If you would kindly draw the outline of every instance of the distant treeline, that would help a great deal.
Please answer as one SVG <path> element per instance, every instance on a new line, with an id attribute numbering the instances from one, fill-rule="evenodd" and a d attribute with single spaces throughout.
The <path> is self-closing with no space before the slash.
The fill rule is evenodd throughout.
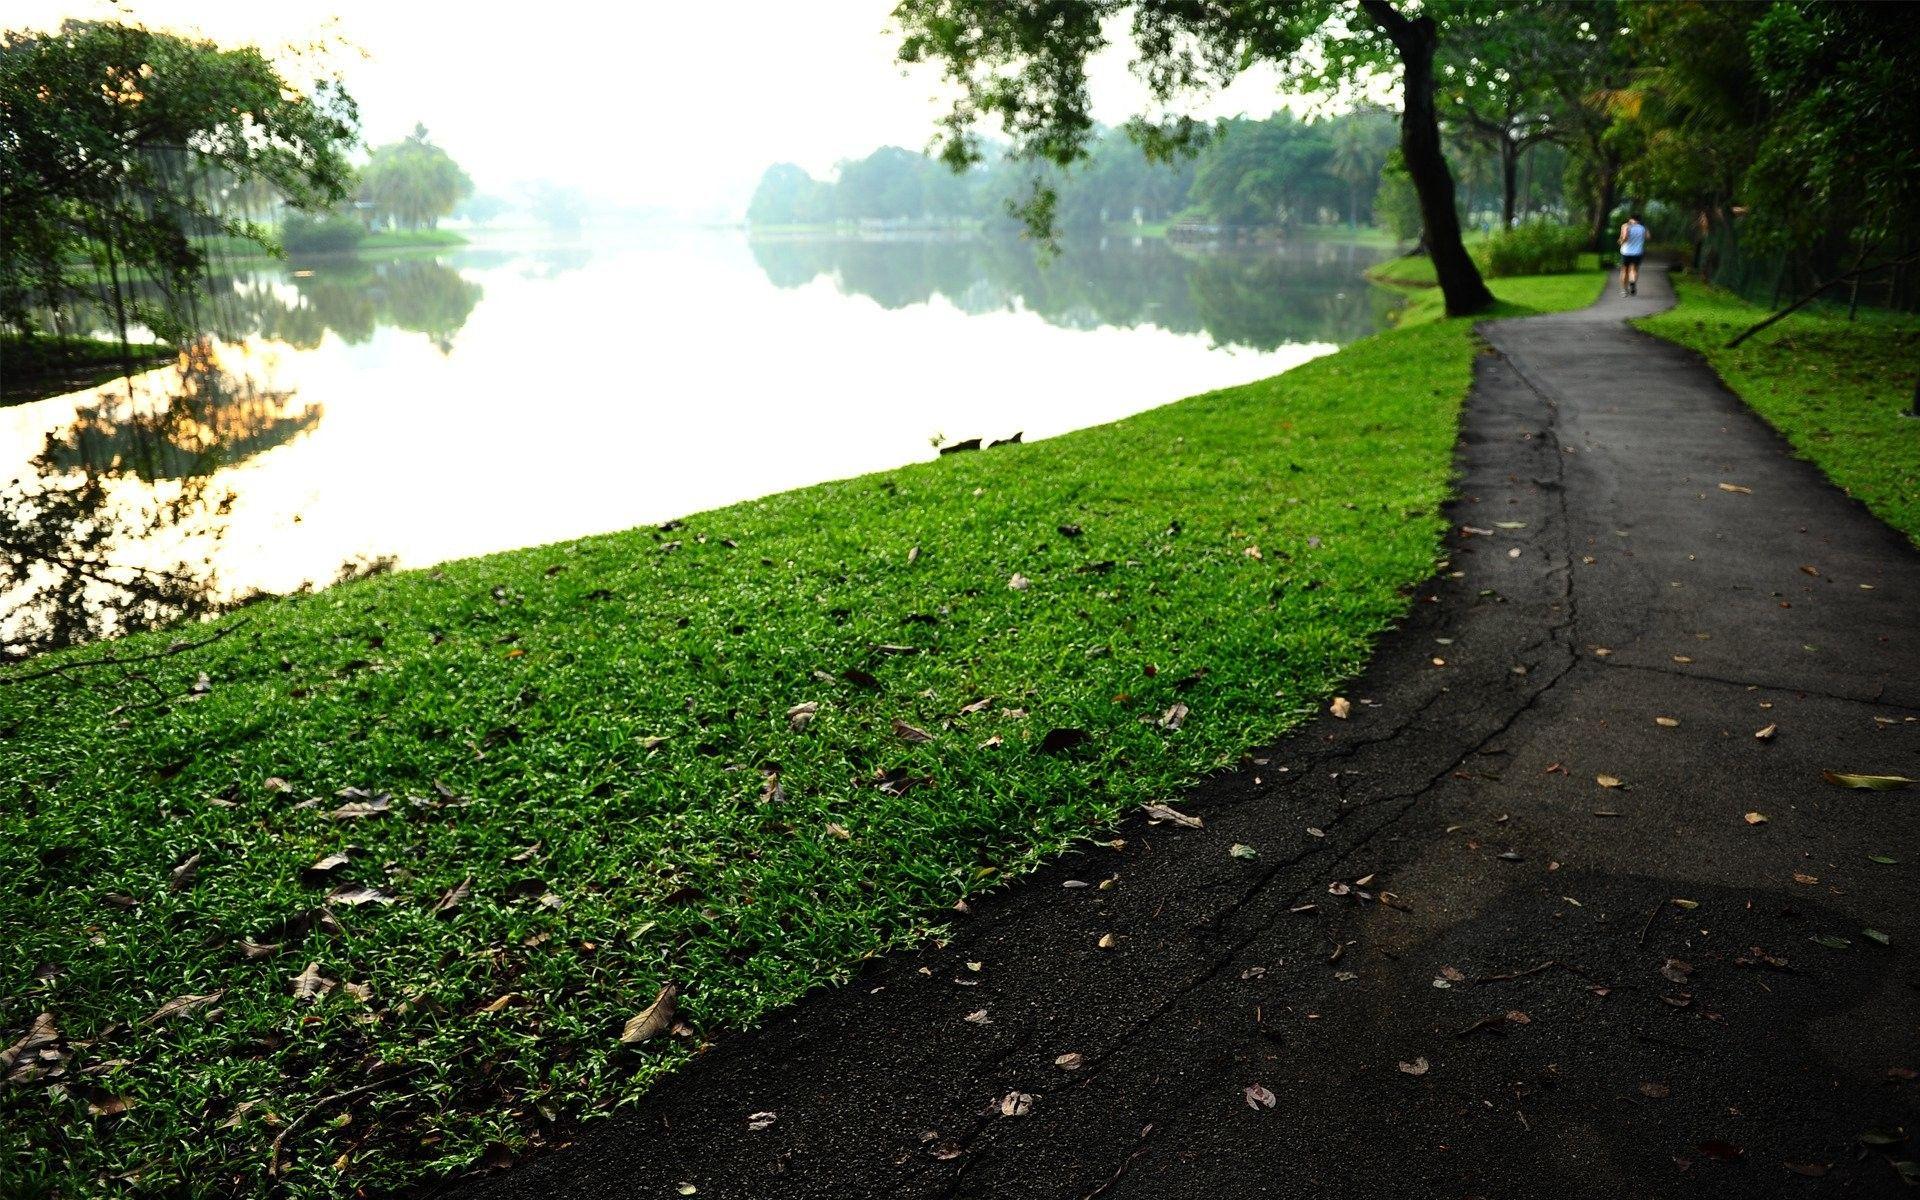
<path id="1" fill-rule="evenodd" d="M 1056 223 L 1064 229 L 1084 229 L 1119 222 L 1187 222 L 1217 226 L 1379 225 L 1410 239 L 1418 235 L 1418 212 L 1410 184 L 1397 166 L 1397 118 L 1378 110 L 1367 109 L 1306 122 L 1283 110 L 1267 118 L 1220 121 L 1195 155 L 1153 163 L 1123 130 L 1103 130 L 1085 161 L 1066 171 L 989 152 L 985 161 L 960 175 L 923 154 L 888 145 L 860 159 L 840 162 L 833 180 L 816 179 L 798 165 L 783 162 L 765 170 L 746 214 L 755 226 L 808 226 L 863 223 L 1019 225 L 1010 207 L 1029 198 L 1038 183 L 1050 183 L 1057 193 Z M 1498 160 L 1474 145 L 1448 147 L 1461 175 L 1461 201 L 1470 219 L 1497 221 L 1500 201 Z M 1556 145 L 1532 147 L 1524 161 L 1523 209 L 1558 211 L 1564 155 Z"/>

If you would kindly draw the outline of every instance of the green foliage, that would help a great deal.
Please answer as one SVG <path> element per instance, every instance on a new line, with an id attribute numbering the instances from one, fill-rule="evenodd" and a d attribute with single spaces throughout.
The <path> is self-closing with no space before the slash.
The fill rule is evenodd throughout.
<path id="1" fill-rule="evenodd" d="M 475 1162 L 494 1144 L 526 1149 L 555 1121 L 604 1114 L 695 1053 L 690 1039 L 621 1047 L 620 1029 L 668 980 L 683 986 L 679 1016 L 702 1035 L 745 1026 L 878 951 L 932 935 L 955 898 L 993 886 L 1144 801 L 1162 798 L 1301 719 L 1358 666 L 1433 568 L 1460 406 L 1477 352 L 1468 322 L 1455 320 L 1383 335 L 1269 381 L 1202 396 L 1095 429 L 787 493 L 643 530 L 490 556 L 256 605 L 188 635 L 230 637 L 140 666 L 150 684 L 131 708 L 119 672 L 0 677 L 10 727 L 0 757 L 16 808 L 0 853 L 0 1028 L 13 1037 L 42 1011 L 55 1013 L 75 1090 L 13 1084 L 0 1091 L 0 1193 L 59 1176 L 89 1194 L 263 1194 L 276 1141 L 293 1196 L 375 1193 Z M 394 902 L 331 903 L 337 932 L 303 919 L 345 884 L 380 887 Z M 394 797 L 387 813 L 332 816 L 350 786 Z M 290 994 L 306 963 L 341 985 L 310 1001 Z M 1065 755 L 1036 752 L 1053 728 L 1086 729 L 1087 743 Z M 328 1096 L 365 1087 L 337 1117 L 292 1123 Z M 219 992 L 219 1002 L 149 1021 L 170 999 Z M 117 641 L 112 654 L 159 652 L 174 632 Z M 87 1099 L 132 1101 L 112 1119 L 88 1115 Z M 1155 720 L 1178 700 L 1192 711 L 1177 731 Z M 896 720 L 929 732 L 924 744 L 901 739 Z"/>
<path id="2" fill-rule="evenodd" d="M 365 227 L 356 217 L 340 213 L 321 214 L 317 216 L 297 212 L 289 214 L 282 225 L 280 235 L 282 247 L 291 254 L 334 253 L 350 252 L 358 248 L 366 235 Z"/>
<path id="3" fill-rule="evenodd" d="M 0 325 L 29 330 L 35 305 L 58 310 L 72 298 L 90 267 L 116 286 L 128 272 L 143 273 L 160 285 L 153 302 L 124 316 L 164 331 L 179 332 L 181 297 L 192 289 L 206 260 L 198 237 L 215 233 L 267 243 L 266 234 L 248 215 L 264 189 L 300 208 L 324 208 L 344 196 L 350 175 L 344 152 L 355 136 L 356 113 L 352 100 L 331 81 L 296 87 L 255 48 L 224 49 L 208 42 L 117 23 L 68 21 L 55 32 L 0 32 L 0 294 Z"/>
<path id="4" fill-rule="evenodd" d="M 1305 125 L 1284 110 L 1262 121 L 1240 119 L 1223 122 L 1198 163 L 1190 196 L 1205 214 L 1224 225 L 1285 226 L 1317 220 L 1322 209 L 1338 210 L 1342 197 L 1339 179 L 1332 173 L 1333 143 L 1320 126 Z"/>
<path id="5" fill-rule="evenodd" d="M 439 219 L 449 214 L 474 189 L 470 178 L 444 150 L 431 142 L 424 125 L 418 125 L 404 140 L 375 148 L 359 175 L 360 196 L 376 217 L 404 229 L 433 228 Z"/>
<path id="6" fill-rule="evenodd" d="M 1400 241 L 1412 241 L 1419 237 L 1423 221 L 1418 197 L 1399 151 L 1396 147 L 1388 155 L 1381 169 L 1379 186 L 1375 199 L 1374 210 L 1377 222 Z"/>
<path id="7" fill-rule="evenodd" d="M 1915 377 L 1920 376 L 1920 317 L 1879 313 L 1849 321 L 1838 311 L 1805 311 L 1728 351 L 1728 340 L 1766 315 L 1766 309 L 1682 276 L 1675 281 L 1681 302 L 1675 309 L 1635 322 L 1643 329 L 1701 353 L 1733 390 L 1788 438 L 1796 450 L 1881 518 L 1920 545 L 1920 436 L 1914 419 L 1901 415 L 1912 404 Z"/>
<path id="8" fill-rule="evenodd" d="M 1485 265 L 1489 274 L 1496 277 L 1558 274 L 1578 270 L 1578 259 L 1590 240 L 1586 230 L 1545 220 L 1533 220 L 1519 223 L 1510 228 L 1495 231 L 1478 249 L 1477 255 Z"/>

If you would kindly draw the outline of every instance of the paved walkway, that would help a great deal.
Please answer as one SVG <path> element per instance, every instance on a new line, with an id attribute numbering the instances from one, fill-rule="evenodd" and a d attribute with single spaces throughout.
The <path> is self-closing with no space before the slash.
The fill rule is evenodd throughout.
<path id="1" fill-rule="evenodd" d="M 878 961 L 849 987 L 811 998 L 657 1088 L 636 1113 L 587 1129 L 575 1147 L 460 1190 L 477 1197 L 657 1197 L 690 1182 L 702 1197 L 1544 1197 L 1883 1195 L 1902 1191 L 1887 1155 L 1856 1141 L 1863 1132 L 1920 1128 L 1919 792 L 1847 791 L 1822 782 L 1822 769 L 1920 775 L 1920 553 L 1801 463 L 1691 355 L 1622 324 L 1672 302 L 1663 271 L 1649 271 L 1635 300 L 1608 293 L 1590 310 L 1490 325 L 1465 425 L 1449 564 L 1353 689 L 1350 719 L 1321 718 L 1178 804 L 1206 820 L 1202 830 L 1128 823 L 1125 848 L 1075 854 L 962 919 L 951 945 Z M 1008 1092 L 1032 1096 L 1026 1116 L 1001 1115 Z M 1259 847 L 1253 862 L 1228 855 L 1236 841 Z"/>

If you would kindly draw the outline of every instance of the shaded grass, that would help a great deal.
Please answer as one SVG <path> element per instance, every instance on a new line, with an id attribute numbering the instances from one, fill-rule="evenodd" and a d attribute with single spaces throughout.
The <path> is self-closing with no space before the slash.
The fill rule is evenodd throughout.
<path id="1" fill-rule="evenodd" d="M 1796 450 L 1877 515 L 1920 545 L 1920 421 L 1900 416 L 1912 406 L 1916 374 L 1920 376 L 1920 316 L 1863 311 L 1854 322 L 1835 309 L 1806 309 L 1728 351 L 1727 341 L 1767 315 L 1768 310 L 1678 274 L 1674 277 L 1680 306 L 1634 323 L 1640 328 L 1699 352 L 1737 394 L 1789 439 Z"/>
<path id="2" fill-rule="evenodd" d="M 1373 282 L 1387 286 L 1422 288 L 1437 287 L 1437 278 L 1431 258 L 1424 254 L 1409 254 L 1386 260 L 1367 269 L 1366 275 Z M 1583 252 L 1578 257 L 1575 275 L 1597 273 L 1603 269 L 1600 255 L 1593 252 Z M 1483 274 L 1487 272 L 1477 248 L 1477 242 L 1485 240 L 1468 237 L 1468 244 Z M 1538 280 L 1554 276 L 1526 277 Z M 1605 266 L 1613 265 L 1610 260 Z"/>
<path id="3" fill-rule="evenodd" d="M 1191 399 L 1091 430 L 789 492 L 649 529 L 488 556 L 261 604 L 217 621 L 218 642 L 131 666 L 29 676 L 95 658 L 164 652 L 171 632 L 63 654 L 0 675 L 0 757 L 14 818 L 0 853 L 0 915 L 12 946 L 0 966 L 0 1043 L 48 1012 L 64 1036 L 64 1085 L 0 1088 L 0 1192 L 126 1193 L 347 1195 L 541 1145 L 555 1125 L 610 1110 L 715 1037 L 850 971 L 861 958 L 930 935 L 954 900 L 1007 879 L 1142 802 L 1166 797 L 1301 720 L 1356 669 L 1435 564 L 1458 416 L 1476 349 L 1469 322 L 1428 317 L 1276 378 Z M 672 981 L 688 1031 L 623 1049 L 620 1027 Z M 1591 300 L 1552 279 L 1496 282 L 1512 313 Z M 330 904 L 337 930 L 299 927 L 345 885 L 379 887 L 394 903 Z M 347 787 L 393 796 L 385 815 L 330 818 Z M 306 964 L 343 985 L 310 1002 L 289 993 Z M 301 870 L 335 853 L 347 864 L 305 887 Z M 218 995 L 187 1012 L 151 1019 L 170 998 Z M 267 1179 L 274 1140 L 286 1134 L 284 1179 Z M 1044 752 L 1057 730 L 1085 731 L 1080 745 Z M 441 915 L 433 906 L 464 885 L 466 900 Z M 818 713 L 798 729 L 788 710 L 806 702 Z M 279 949 L 249 959 L 242 938 Z"/>
<path id="4" fill-rule="evenodd" d="M 136 371 L 176 357 L 177 351 L 166 345 L 132 343 L 124 348 L 116 341 L 64 335 L 36 335 L 31 337 L 0 333 L 0 406 L 18 404 L 90 388 L 122 376 L 129 366 Z"/>

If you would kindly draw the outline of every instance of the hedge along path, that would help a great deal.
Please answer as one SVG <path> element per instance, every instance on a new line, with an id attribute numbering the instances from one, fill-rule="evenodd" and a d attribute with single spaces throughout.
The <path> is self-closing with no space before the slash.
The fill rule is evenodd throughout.
<path id="1" fill-rule="evenodd" d="M 13 950 L 0 965 L 0 1032 L 8 1046 L 48 1018 L 0 1094 L 6 1129 L 0 1182 L 64 1179 L 106 1194 L 182 1184 L 193 1194 L 328 1194 L 383 1187 L 544 1143 L 555 1125 L 612 1109 L 715 1037 L 848 972 L 861 958 L 929 936 L 956 899 L 1004 880 L 1133 806 L 1166 797 L 1317 708 L 1433 569 L 1459 408 L 1476 349 L 1466 321 L 1402 327 L 1267 381 L 1194 398 L 1099 428 L 790 492 L 647 529 L 489 556 L 250 606 L 233 635 L 132 666 L 152 688 L 110 668 L 0 681 L 0 759 L 16 815 L 0 853 L 0 912 Z M 1503 293 L 1548 308 L 1585 304 L 1594 284 L 1578 276 L 1501 282 Z M 160 652 L 178 635 L 162 631 L 54 659 Z"/>

